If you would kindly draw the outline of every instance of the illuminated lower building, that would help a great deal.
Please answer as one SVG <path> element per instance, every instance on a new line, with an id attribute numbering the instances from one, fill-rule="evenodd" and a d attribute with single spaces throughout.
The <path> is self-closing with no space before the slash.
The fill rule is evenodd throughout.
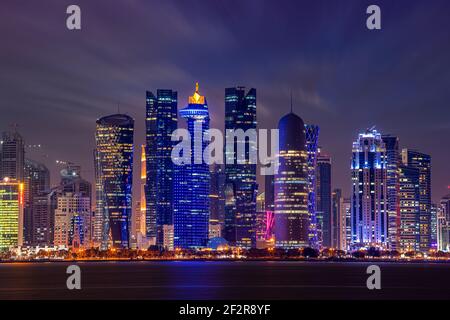
<path id="1" fill-rule="evenodd" d="M 0 183 L 0 250 L 7 250 L 12 247 L 21 246 L 23 243 L 23 217 L 24 195 L 24 184 L 16 180 L 5 177 Z"/>
<path id="2" fill-rule="evenodd" d="M 308 185 L 309 189 L 308 202 L 308 207 L 310 218 L 310 243 L 312 247 L 319 248 L 317 229 L 316 204 L 316 171 L 318 151 L 318 143 L 320 128 L 316 125 L 311 125 L 305 124 L 306 139 L 306 143 L 308 158 Z"/>
<path id="3" fill-rule="evenodd" d="M 180 111 L 180 116 L 187 120 L 187 127 L 190 137 L 191 150 L 188 163 L 175 166 L 174 199 L 174 244 L 175 248 L 196 248 L 205 247 L 208 241 L 209 217 L 209 213 L 210 175 L 209 166 L 203 159 L 203 151 L 209 143 L 208 139 L 205 139 L 205 131 L 209 129 L 209 115 L 208 106 L 205 97 L 200 95 L 197 83 L 195 94 L 190 97 L 188 106 Z"/>
<path id="4" fill-rule="evenodd" d="M 404 252 L 413 251 L 418 251 L 420 248 L 420 207 L 419 203 L 420 199 L 419 178 L 419 171 L 417 168 L 413 168 L 406 166 L 399 166 L 399 191 L 398 195 L 400 215 L 399 242 L 399 249 Z"/>
<path id="5" fill-rule="evenodd" d="M 129 241 L 132 211 L 132 184 L 134 120 L 127 115 L 121 114 L 114 114 L 97 120 L 96 137 L 95 162 L 96 174 L 96 219 L 102 219 L 102 248 L 105 249 L 110 245 L 115 248 L 129 248 Z"/>
<path id="6" fill-rule="evenodd" d="M 420 226 L 420 251 L 425 252 L 429 251 L 431 248 L 431 156 L 411 149 L 402 149 L 402 164 L 411 168 L 415 168 L 419 170 L 419 185 L 420 193 L 419 191 Z"/>
<path id="7" fill-rule="evenodd" d="M 380 133 L 373 128 L 359 134 L 358 138 L 353 144 L 353 153 L 351 165 L 352 179 L 352 197 L 351 201 L 352 219 L 351 223 L 352 229 L 352 245 L 355 247 L 366 247 L 373 246 L 386 248 L 388 244 L 387 194 L 386 181 L 386 149 Z"/>
<path id="8" fill-rule="evenodd" d="M 89 247 L 90 232 L 91 228 L 90 219 L 90 199 L 78 193 L 69 193 L 60 194 L 57 198 L 57 205 L 54 216 L 55 216 L 54 231 L 54 245 L 69 248 Z"/>
<path id="9" fill-rule="evenodd" d="M 305 131 L 303 120 L 292 112 L 281 118 L 278 125 L 279 133 L 279 169 L 274 181 L 275 189 L 275 199 L 274 203 L 275 207 L 275 223 L 274 227 L 275 241 L 275 246 L 279 248 L 297 248 L 309 246 L 309 237 L 310 223 L 308 205 L 308 197 L 309 193 L 308 182 L 308 168 L 306 144 Z"/>

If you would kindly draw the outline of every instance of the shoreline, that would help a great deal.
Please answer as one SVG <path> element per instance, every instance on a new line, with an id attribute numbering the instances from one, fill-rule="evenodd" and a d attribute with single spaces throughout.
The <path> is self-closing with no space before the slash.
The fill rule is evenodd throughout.
<path id="1" fill-rule="evenodd" d="M 385 259 L 262 259 L 260 258 L 250 259 L 197 259 L 193 258 L 189 259 L 133 259 L 125 258 L 123 259 L 117 258 L 111 259 L 76 259 L 54 260 L 50 259 L 30 260 L 6 260 L 0 261 L 0 264 L 24 264 L 31 263 L 35 264 L 46 263 L 93 263 L 116 262 L 132 262 L 136 263 L 145 262 L 240 262 L 244 263 L 249 262 L 293 262 L 316 263 L 379 263 L 402 264 L 450 264 L 450 260 L 439 260 L 403 259 L 399 260 Z"/>

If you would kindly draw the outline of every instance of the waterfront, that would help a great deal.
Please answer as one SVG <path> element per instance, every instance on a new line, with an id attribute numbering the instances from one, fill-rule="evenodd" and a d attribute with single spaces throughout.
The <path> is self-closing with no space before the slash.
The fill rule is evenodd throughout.
<path id="1" fill-rule="evenodd" d="M 371 291 L 366 288 L 366 267 L 374 263 L 362 262 L 321 262 L 265 261 L 255 262 L 229 261 L 225 262 L 211 261 L 172 261 L 143 261 L 141 262 L 80 262 L 82 289 L 70 291 L 66 287 L 66 267 L 72 263 L 67 262 L 39 263 L 8 263 L 0 264 L 0 299 L 179 299 L 183 300 L 248 299 L 379 299 L 450 299 L 450 263 L 375 263 L 381 267 L 381 277 L 382 289 Z"/>

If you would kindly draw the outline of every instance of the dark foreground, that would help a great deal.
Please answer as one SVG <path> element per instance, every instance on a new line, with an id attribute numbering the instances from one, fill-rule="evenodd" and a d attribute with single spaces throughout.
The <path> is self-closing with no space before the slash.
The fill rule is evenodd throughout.
<path id="1" fill-rule="evenodd" d="M 82 289 L 69 291 L 66 286 L 66 268 L 71 263 L 26 263 L 0 264 L 0 299 L 157 299 L 184 300 L 251 299 L 255 300 L 266 299 L 390 299 L 450 299 L 450 264 L 392 263 L 377 263 L 381 268 L 382 290 L 368 290 L 366 286 L 367 275 L 366 268 L 371 263 L 349 262 L 332 263 L 328 262 L 98 262 L 77 263 L 81 268 Z"/>

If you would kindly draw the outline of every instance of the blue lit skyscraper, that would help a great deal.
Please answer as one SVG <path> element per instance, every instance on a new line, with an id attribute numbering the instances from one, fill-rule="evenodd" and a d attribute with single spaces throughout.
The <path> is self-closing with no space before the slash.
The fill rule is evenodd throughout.
<path id="1" fill-rule="evenodd" d="M 352 232 L 352 244 L 356 247 L 364 247 L 371 246 L 386 247 L 388 238 L 387 211 L 386 167 L 386 149 L 380 133 L 373 128 L 363 133 L 359 134 L 358 138 L 353 144 L 353 152 L 351 168 L 352 172 L 352 193 L 351 206 L 352 214 L 351 218 Z"/>
<path id="2" fill-rule="evenodd" d="M 197 83 L 195 94 L 190 97 L 188 106 L 180 111 L 180 116 L 187 120 L 187 127 L 191 137 L 190 141 L 191 145 L 190 163 L 181 165 L 175 165 L 174 200 L 174 244 L 175 248 L 196 248 L 206 246 L 208 240 L 209 218 L 209 207 L 210 175 L 209 166 L 206 162 L 202 160 L 203 152 L 209 142 L 207 137 L 205 137 L 205 131 L 209 129 L 209 113 L 207 103 L 205 97 L 200 95 Z"/>
<path id="3" fill-rule="evenodd" d="M 244 141 L 234 141 L 234 149 L 233 154 L 227 156 L 235 159 L 233 164 L 226 164 L 225 168 L 226 180 L 226 188 L 232 195 L 234 199 L 231 205 L 226 205 L 224 237 L 232 244 L 245 248 L 255 247 L 256 243 L 256 197 L 257 193 L 256 176 L 256 164 L 249 163 L 251 150 L 256 150 L 256 146 L 244 137 Z M 225 130 L 243 130 L 244 132 L 250 129 L 256 129 L 257 124 L 256 115 L 256 89 L 252 88 L 246 93 L 245 87 L 225 88 Z M 237 143 L 245 144 L 245 164 L 237 164 Z"/>
<path id="4" fill-rule="evenodd" d="M 315 196 L 316 202 L 316 214 L 318 218 L 321 237 L 320 239 L 323 246 L 328 247 L 332 247 L 333 230 L 332 207 L 332 198 L 331 175 L 331 157 L 320 151 L 317 158 L 316 173 L 316 192 Z"/>
<path id="5" fill-rule="evenodd" d="M 157 90 L 157 97 L 151 92 L 146 92 L 146 184 L 145 188 L 146 200 L 146 236 L 151 239 L 156 237 L 156 243 L 162 246 L 164 237 L 163 231 L 166 224 L 168 226 L 173 225 L 173 189 L 174 165 L 171 158 L 171 154 L 174 144 L 171 140 L 171 135 L 177 128 L 177 92 L 170 90 Z"/>
<path id="6" fill-rule="evenodd" d="M 103 227 L 102 240 L 102 247 L 106 248 L 109 242 L 115 248 L 129 248 L 129 237 L 132 209 L 132 181 L 134 120 L 127 115 L 121 114 L 115 114 L 97 119 L 96 136 L 95 163 L 96 175 L 96 217 L 102 220 L 101 223 Z"/>

